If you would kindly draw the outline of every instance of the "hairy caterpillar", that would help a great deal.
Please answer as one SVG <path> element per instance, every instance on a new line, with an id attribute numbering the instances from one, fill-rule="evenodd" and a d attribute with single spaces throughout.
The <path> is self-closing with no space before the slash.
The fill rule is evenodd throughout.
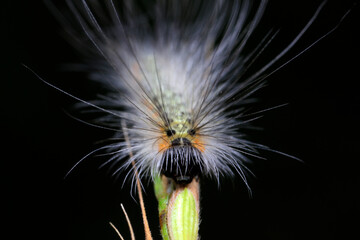
<path id="1" fill-rule="evenodd" d="M 325 2 L 323 2 L 311 19 L 293 39 L 267 63 L 255 71 L 250 68 L 264 52 L 277 33 L 270 31 L 257 41 L 256 48 L 246 49 L 264 13 L 267 1 L 261 1 L 254 6 L 250 1 L 206 1 L 195 2 L 189 1 L 173 2 L 161 1 L 152 3 L 144 2 L 145 10 L 128 0 L 117 6 L 113 0 L 102 3 L 95 1 L 66 1 L 82 33 L 75 33 L 75 28 L 68 29 L 74 38 L 74 43 L 83 51 L 102 59 L 92 66 L 93 78 L 107 86 L 109 90 L 108 94 L 93 102 L 86 103 L 108 115 L 102 118 L 102 122 L 113 128 L 120 128 L 120 118 L 126 121 L 131 143 L 128 147 L 123 140 L 105 147 L 113 155 L 104 165 L 125 160 L 131 151 L 135 155 L 124 162 L 115 170 L 114 174 L 128 168 L 133 160 L 141 177 L 154 177 L 162 173 L 180 183 L 189 183 L 194 177 L 205 176 L 218 180 L 223 175 L 239 175 L 248 187 L 246 176 L 251 171 L 245 166 L 249 156 L 258 157 L 258 149 L 271 150 L 263 145 L 249 141 L 241 131 L 256 114 L 246 114 L 246 104 L 253 93 L 265 85 L 264 79 L 277 70 L 273 65 L 278 62 L 299 39 L 313 22 Z M 51 5 L 50 6 L 62 22 L 68 21 Z M 123 139 L 120 132 L 115 138 Z"/>
<path id="2" fill-rule="evenodd" d="M 356 172 L 356 167 L 352 168 L 351 157 L 357 148 L 347 148 L 341 152 L 342 142 L 357 140 L 355 132 L 358 120 L 351 122 L 351 111 L 356 105 L 356 87 L 352 87 L 352 76 L 357 76 L 356 67 L 357 61 L 350 58 L 358 52 L 356 37 L 356 21 L 351 22 L 351 18 L 333 34 L 319 45 L 272 77 L 270 86 L 260 92 L 266 100 L 272 100 L 274 95 L 290 101 L 290 108 L 283 109 L 280 114 L 276 112 L 267 114 L 265 120 L 269 127 L 259 134 L 270 133 L 273 137 L 261 141 L 290 153 L 301 152 L 294 154 L 309 162 L 315 162 L 314 170 L 316 178 L 309 177 L 300 169 L 300 173 L 286 167 L 294 161 L 288 161 L 280 166 L 279 161 L 264 162 L 269 166 L 279 166 L 257 176 L 273 180 L 266 184 L 267 189 L 259 187 L 257 192 L 262 197 L 244 203 L 245 209 L 241 207 L 234 211 L 244 227 L 244 233 L 253 236 L 255 226 L 257 233 L 262 234 L 260 229 L 268 229 L 279 224 L 287 226 L 285 230 L 291 232 L 300 231 L 304 237 L 312 229 L 317 229 L 319 235 L 324 233 L 329 236 L 344 229 L 345 223 L 351 223 L 345 216 L 336 220 L 331 203 L 323 208 L 323 200 L 335 204 L 342 214 L 350 214 L 342 203 L 351 196 L 352 188 L 342 189 L 335 179 L 351 183 Z M 6 140 L 16 146 L 9 150 L 17 156 L 16 161 L 5 161 L 5 169 L 16 169 L 16 171 L 5 171 L 5 176 L 10 179 L 10 184 L 20 177 L 27 180 L 15 185 L 32 192 L 26 201 L 34 207 L 29 208 L 21 202 L 22 208 L 29 217 L 37 213 L 45 219 L 56 216 L 56 220 L 44 224 L 49 229 L 58 230 L 59 215 L 64 217 L 69 225 L 75 221 L 68 213 L 70 205 L 60 187 L 55 201 L 50 194 L 54 191 L 41 183 L 48 178 L 57 188 L 58 181 L 80 157 L 92 147 L 91 143 L 102 130 L 98 131 L 76 123 L 63 114 L 56 105 L 61 102 L 64 106 L 69 98 L 57 93 L 53 89 L 45 87 L 20 66 L 11 85 L 6 84 L 4 93 L 5 113 L 1 118 L 8 124 L 4 126 Z M 63 57 L 63 38 L 56 32 L 59 28 L 41 4 L 24 1 L 21 8 L 12 1 L 7 1 L 15 7 L 4 15 L 13 20 L 15 27 L 10 33 L 17 33 L 10 36 L 5 52 L 10 51 L 14 57 L 4 58 L 10 62 L 17 60 L 14 65 L 20 65 L 17 57 L 22 56 L 21 61 L 32 68 L 48 81 L 53 81 L 58 73 L 55 69 L 51 77 L 45 72 L 58 63 L 66 63 L 72 57 Z M 97 191 L 95 182 L 101 180 L 95 176 L 95 181 L 86 181 L 86 177 L 82 176 L 90 187 L 75 194 L 71 193 L 73 199 L 79 197 L 79 209 L 85 208 L 94 215 L 81 221 L 93 221 L 98 212 L 94 207 L 104 208 L 109 206 L 98 200 L 107 197 L 101 194 L 82 196 L 86 190 L 92 193 Z M 332 12 L 328 12 L 327 5 L 310 30 L 298 44 L 301 51 L 307 40 L 316 39 L 322 32 L 326 32 L 339 19 L 333 13 L 343 12 L 340 7 Z M 289 17 L 292 21 L 289 26 L 281 29 L 280 34 L 292 30 L 291 39 L 302 26 L 292 29 L 294 21 L 304 26 L 321 0 L 313 3 L 302 3 L 295 20 L 290 13 L 280 20 L 286 24 Z M 76 96 L 87 98 L 84 92 L 95 84 L 77 79 L 78 75 L 73 78 L 60 78 L 56 85 Z M 227 205 L 229 199 L 236 204 L 243 189 L 234 189 L 235 196 L 227 194 L 227 186 L 222 185 L 222 192 L 214 191 L 213 200 L 227 202 L 214 212 L 223 213 L 222 219 L 232 213 Z M 98 157 L 79 166 L 78 171 L 88 170 L 91 164 L 98 166 Z M 206 228 L 206 224 L 211 222 L 205 215 L 203 229 L 223 228 L 225 223 L 218 221 L 212 228 Z M 283 122 L 283 114 L 294 114 L 293 122 Z M 51 213 L 44 206 L 59 207 L 58 213 Z M 283 42 L 273 49 L 271 44 L 267 49 L 277 51 L 287 43 Z M 204 209 L 210 207 L 207 194 Z M 341 226 L 335 229 L 331 227 L 341 221 Z M 284 102 L 274 100 L 268 106 Z M 72 173 L 73 181 L 80 174 Z M 275 121 L 271 125 L 267 123 L 268 118 Z M 75 52 L 66 45 L 68 56 L 70 51 Z M 292 150 L 288 151 L 286 146 L 295 146 Z M 29 220 L 36 230 L 34 219 Z M 273 42 L 283 38 L 279 34 Z M 295 50 L 286 55 L 291 58 Z M 261 36 L 267 32 L 256 31 Z M 268 22 L 262 21 L 259 28 Z M 203 189 L 204 194 L 211 185 Z M 326 214 L 320 215 L 319 208 Z M 15 140 L 6 136 L 16 136 Z M 303 186 L 311 186 L 309 191 Z M 268 7 L 272 7 L 274 3 L 270 2 Z M 90 235 L 92 231 L 82 232 Z M 24 199 L 22 193 L 18 199 Z M 30 235 L 32 231 L 23 231 Z M 281 4 L 274 8 L 282 8 Z M 14 88 L 6 91 L 9 86 Z M 19 43 L 25 47 L 19 48 Z M 260 64 L 254 64 L 255 69 Z M 325 23 L 319 26 L 319 22 Z M 353 90 L 347 91 L 347 87 Z M 108 182 L 101 186 L 107 186 Z"/>

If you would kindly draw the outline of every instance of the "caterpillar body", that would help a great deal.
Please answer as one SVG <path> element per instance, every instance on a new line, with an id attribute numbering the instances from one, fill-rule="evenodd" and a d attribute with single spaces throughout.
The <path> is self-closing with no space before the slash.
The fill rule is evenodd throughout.
<path id="1" fill-rule="evenodd" d="M 106 147 L 113 156 L 104 164 L 121 162 L 121 166 L 115 170 L 114 175 L 126 169 L 134 162 L 140 177 L 153 177 L 163 174 L 180 184 L 190 183 L 195 177 L 206 176 L 219 180 L 221 176 L 238 174 L 249 188 L 246 177 L 250 171 L 246 166 L 250 156 L 258 157 L 258 149 L 271 150 L 263 145 L 249 141 L 241 131 L 251 121 L 245 111 L 251 95 L 265 85 L 264 79 L 277 70 L 274 66 L 299 39 L 312 23 L 325 2 L 322 3 L 313 16 L 300 32 L 273 59 L 254 71 L 250 69 L 277 34 L 271 30 L 259 40 L 254 40 L 253 35 L 264 13 L 267 4 L 267 0 L 262 0 L 255 4 L 251 0 L 233 1 L 162 1 L 142 2 L 124 1 L 120 3 L 110 0 L 104 2 L 85 0 L 75 2 L 68 0 L 66 3 L 81 30 L 71 27 L 54 6 L 48 4 L 73 37 L 73 43 L 82 51 L 98 59 L 103 59 L 91 65 L 93 78 L 108 88 L 108 94 L 86 104 L 101 110 L 107 116 L 100 119 L 112 127 L 121 129 L 121 122 L 125 121 L 130 143 L 121 140 Z M 123 140 L 123 133 L 116 132 L 116 137 Z M 248 48 L 256 41 L 255 47 Z"/>

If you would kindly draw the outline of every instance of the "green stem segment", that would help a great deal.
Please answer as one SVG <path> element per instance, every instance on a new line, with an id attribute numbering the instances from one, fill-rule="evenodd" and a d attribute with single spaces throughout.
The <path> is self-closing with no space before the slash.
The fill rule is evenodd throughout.
<path id="1" fill-rule="evenodd" d="M 162 177 L 160 176 L 155 178 L 154 185 L 155 194 L 158 201 L 158 206 L 160 225 L 161 234 L 163 238 L 163 240 L 170 240 L 168 233 L 166 221 L 167 209 L 169 198 L 171 194 L 173 191 L 173 187 L 170 181 L 168 181 L 166 177 Z"/>
<path id="2" fill-rule="evenodd" d="M 163 240 L 198 240 L 199 218 L 199 183 L 197 179 L 194 179 L 190 184 L 184 185 L 177 184 L 171 179 L 167 178 L 164 176 L 160 176 L 155 179 L 154 184 L 155 194 L 157 198 L 158 202 L 159 215 L 161 232 Z"/>

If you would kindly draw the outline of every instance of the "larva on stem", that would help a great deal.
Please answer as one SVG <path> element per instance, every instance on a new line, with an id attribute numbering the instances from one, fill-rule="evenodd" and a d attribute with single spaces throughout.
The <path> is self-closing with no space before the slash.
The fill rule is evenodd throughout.
<path id="1" fill-rule="evenodd" d="M 244 169 L 240 167 L 234 167 L 234 164 L 240 164 L 236 162 L 231 160 L 233 158 L 229 157 L 230 158 L 225 161 L 221 161 L 221 157 L 219 161 L 222 165 L 215 165 L 220 163 L 211 163 L 211 161 L 205 162 L 205 160 L 201 159 L 198 161 L 194 161 L 196 162 L 194 163 L 199 162 L 202 164 L 195 164 L 195 175 L 196 173 L 196 168 L 202 168 L 206 170 L 205 172 L 206 174 L 204 175 L 208 175 L 211 176 L 216 179 L 219 175 L 223 174 L 226 175 L 233 172 L 237 172 L 237 170 L 240 174 L 240 176 L 245 177 L 243 176 L 241 171 L 244 171 Z M 156 59 L 155 61 L 148 56 L 152 56 L 151 54 L 147 54 L 146 53 L 144 57 L 137 56 L 140 54 L 136 54 L 137 57 L 142 59 L 132 59 L 133 62 L 137 62 L 137 60 L 141 61 L 141 64 L 135 64 L 133 64 L 133 68 L 131 70 L 134 76 L 127 76 L 128 78 L 126 79 L 136 78 L 140 78 L 142 74 L 143 75 L 149 75 L 153 74 L 153 77 L 158 70 L 157 69 L 160 63 L 164 66 L 164 60 L 161 60 L 161 53 L 159 59 L 155 58 Z M 153 174 L 153 169 L 158 169 L 157 172 L 159 172 L 159 169 L 163 169 L 159 166 L 162 166 L 162 164 L 157 165 L 154 163 L 156 162 L 153 157 L 152 160 L 146 161 L 139 161 L 139 166 L 143 167 L 143 171 L 141 172 L 143 176 L 147 176 Z M 153 119 L 153 116 L 151 114 L 159 111 L 155 111 L 150 108 L 146 108 L 146 102 L 150 102 L 151 99 L 147 99 L 149 98 L 145 93 L 142 95 L 137 97 L 142 100 L 144 99 L 144 102 L 140 101 L 141 100 L 136 100 L 136 104 L 134 104 L 130 103 L 129 106 L 133 105 L 138 106 L 142 104 L 143 104 L 143 108 L 148 109 L 146 110 L 150 112 L 141 113 L 145 116 L 150 116 L 150 119 Z M 165 165 L 165 169 L 164 173 L 165 173 L 170 176 L 174 176 L 175 180 L 178 181 L 186 181 L 191 178 L 194 173 L 190 171 L 188 172 L 189 176 L 187 175 L 183 176 L 180 174 L 181 178 L 176 179 L 177 177 L 177 173 L 172 173 L 174 172 L 169 171 L 169 174 L 166 170 L 166 163 Z M 192 87 L 190 83 L 190 88 L 191 90 L 195 90 L 194 92 L 189 95 L 194 94 L 194 96 L 201 96 L 202 94 L 197 93 L 196 91 L 204 91 L 203 95 L 207 94 L 205 94 L 207 90 L 207 85 L 205 86 L 201 86 L 197 88 Z M 216 111 L 218 106 L 213 106 L 218 102 L 214 101 L 213 102 L 209 101 L 211 102 L 203 102 L 204 108 L 207 107 L 209 112 L 213 111 L 216 113 L 215 109 Z M 177 106 L 182 104 L 178 104 L 176 96 L 177 96 L 177 94 L 173 94 L 175 97 L 171 96 L 172 94 L 169 94 L 171 95 L 167 98 L 173 100 L 167 105 L 170 105 L 170 107 L 178 108 L 179 107 Z M 177 126 L 178 131 L 175 134 L 179 132 L 183 135 L 185 133 L 191 133 L 193 129 L 191 129 L 187 126 Z M 90 15 L 86 12 L 86 8 L 82 5 L 81 10 L 81 14 L 86 14 L 81 17 L 86 17 L 85 21 L 88 21 L 87 24 L 91 23 L 92 19 L 91 14 Z M 195 79 L 196 75 L 201 76 L 201 75 L 206 73 L 206 71 L 206 70 L 201 69 L 201 66 L 197 69 L 191 69 L 191 66 L 190 68 L 193 72 L 195 70 L 193 78 L 194 77 Z M 137 134 L 138 134 L 140 128 L 138 129 L 134 129 L 133 132 L 135 146 L 139 146 L 140 142 L 137 138 L 140 139 Z M 90 31 L 94 31 L 94 32 L 90 34 L 90 36 L 94 34 L 99 30 L 95 24 Z M 182 86 L 179 87 L 181 93 L 187 95 L 186 88 Z M 211 128 L 215 130 L 216 130 L 216 134 L 220 134 L 221 132 L 226 130 L 227 129 L 217 128 L 219 129 Z M 163 135 L 160 137 L 164 138 L 169 137 L 166 129 L 163 129 Z M 166 77 L 163 76 L 168 76 L 169 74 L 163 72 L 158 74 L 164 77 L 160 78 L 162 79 Z M 179 64 L 175 64 L 173 65 L 184 66 L 185 69 L 187 67 L 184 64 L 181 60 Z M 141 159 L 147 159 L 142 157 L 147 154 L 138 152 L 139 156 L 141 155 Z M 230 162 L 231 162 L 230 169 L 233 171 L 230 171 L 226 169 L 229 165 L 225 165 Z M 206 46 L 207 50 L 205 51 L 210 51 L 210 49 L 215 48 L 210 46 Z M 225 70 L 222 70 L 216 74 L 227 76 L 226 75 L 225 73 L 221 73 L 221 71 L 225 71 Z M 186 143 L 186 139 L 181 141 L 179 140 L 180 145 Z M 187 56 L 182 56 L 184 55 L 178 54 L 181 55 L 176 57 L 188 59 L 187 58 Z M 163 48 L 165 49 L 160 49 L 165 52 L 164 55 L 168 55 L 168 53 L 166 53 L 167 49 L 168 48 Z M 131 86 L 128 86 L 129 89 L 137 87 L 135 82 L 135 86 L 128 84 Z M 220 93 L 219 94 L 221 98 L 221 90 L 217 89 L 215 93 L 218 93 Z M 192 101 L 190 96 L 188 100 L 191 102 L 186 104 L 191 106 Z M 234 127 L 230 125 L 236 125 L 236 123 L 231 123 L 233 124 L 229 124 L 225 127 Z M 201 140 L 199 144 L 199 142 L 196 143 L 197 146 L 201 146 L 201 143 L 205 145 Z M 181 71 L 174 71 L 178 74 L 175 75 L 179 75 L 181 78 Z M 215 114 L 215 116 L 219 119 L 221 118 L 220 114 Z M 155 81 L 153 78 L 153 83 L 157 83 L 157 80 L 155 75 Z M 174 133 L 170 130 L 174 130 L 175 129 L 170 129 L 169 135 L 173 134 Z M 229 69 L 226 70 L 231 72 L 231 65 L 228 66 Z M 126 98 L 125 100 L 120 100 L 122 101 L 121 105 L 122 104 L 128 100 Z M 100 11 L 98 10 L 94 10 L 91 12 L 95 15 L 96 11 Z M 165 144 L 163 143 L 156 147 L 159 149 L 159 146 L 163 146 Z M 198 154 L 196 149 L 193 153 L 194 155 Z M 143 51 L 140 49 L 134 49 L 134 51 Z M 203 116 L 206 116 L 207 111 L 204 111 Z M 225 137 L 223 136 L 221 136 L 216 138 L 221 139 Z M 153 168 L 150 164 L 150 162 L 154 164 L 155 164 Z M 91 46 L 91 42 L 88 41 L 88 46 Z M 94 52 L 98 51 L 99 49 L 96 50 L 94 46 L 91 48 L 95 49 L 95 51 Z M 140 30 L 142 29 L 140 27 L 139 34 L 143 34 Z M 221 42 L 220 38 L 217 44 L 218 44 L 222 43 Z M 175 81 L 174 83 L 176 87 L 175 88 L 177 87 L 177 82 Z M 201 134 L 201 130 L 200 133 L 195 131 L 195 134 Z M 185 115 L 190 114 L 185 111 L 184 110 Z M 207 121 L 206 117 L 201 121 Z M 211 144 L 207 143 L 207 145 L 211 146 L 215 144 Z M 121 158 L 113 158 L 114 161 Z M 179 169 L 182 170 L 181 167 L 183 165 L 179 165 Z M 159 114 L 158 118 L 161 119 L 161 114 Z M 184 138 L 187 139 L 187 137 L 179 137 L 180 139 Z M 229 154 L 226 152 L 224 153 L 217 153 L 220 154 Z M 206 35 L 205 36 L 203 40 L 207 40 Z M 266 45 L 267 41 L 265 39 L 264 44 Z M 158 87 L 157 91 L 160 92 L 160 88 Z M 126 38 L 124 38 L 124 41 L 126 45 Z M 195 48 L 188 47 L 188 49 L 193 49 Z M 255 89 L 261 85 L 257 86 L 254 86 Z M 111 96 L 111 100 L 115 100 L 112 97 L 114 96 Z M 79 3 L 78 7 L 79 6 L 84 3 Z M 225 62 L 228 60 L 224 59 L 222 60 Z M 113 121 L 112 120 L 108 118 L 105 120 L 108 120 Z M 149 84 L 151 85 L 158 86 L 155 84 Z M 89 7 L 91 3 L 91 1 L 89 1 Z M 169 71 L 175 67 L 171 67 Z M 212 107 L 209 107 L 212 105 L 209 103 L 213 103 Z M 132 118 L 128 116 L 124 118 Z M 148 139 L 152 139 L 149 135 Z M 179 152 L 177 153 L 181 155 L 181 152 L 177 151 Z M 165 107 L 169 108 L 169 106 L 162 106 Z M 197 112 L 196 109 L 192 112 Z M 233 142 L 229 141 L 230 145 Z M 161 163 L 161 160 L 156 161 Z M 142 88 L 146 87 L 149 87 L 147 86 L 143 86 Z M 249 93 L 252 92 L 250 88 Z M 176 112 L 182 112 L 178 110 L 177 110 Z M 199 148 L 201 153 L 201 147 L 199 147 Z M 171 114 L 176 115 L 175 113 L 171 113 Z M 160 121 L 166 122 L 167 120 L 166 121 L 162 120 Z M 257 56 L 255 52 L 254 56 Z M 111 60 L 112 63 L 115 60 Z M 118 65 L 122 65 L 120 62 Z M 142 63 L 144 65 L 140 67 Z M 163 70 L 167 72 L 167 69 Z M 208 81 L 211 81 L 210 77 Z M 143 92 L 146 92 L 150 90 L 147 90 Z M 168 92 L 172 92 L 169 89 Z M 159 96 L 162 94 L 156 94 Z M 134 111 L 138 111 L 135 108 Z M 236 111 L 234 114 L 238 114 Z M 211 53 L 210 55 L 210 59 L 211 59 Z M 127 74 L 131 75 L 132 74 L 126 73 Z M 209 91 L 212 90 L 211 87 Z M 181 116 L 179 118 L 181 121 Z M 236 169 L 231 169 L 233 167 Z M 259 51 L 262 48 L 260 47 Z M 205 72 L 205 73 L 202 73 L 202 71 Z M 128 176 L 131 178 L 131 175 Z M 135 35 L 138 33 L 134 33 Z M 132 58 L 134 57 L 130 57 L 128 58 Z M 100 102 L 98 103 L 102 103 L 104 102 Z M 166 147 L 166 143 L 165 145 L 164 147 Z M 148 149 L 144 149 L 144 151 L 146 150 Z M 236 150 L 240 150 L 242 149 L 238 149 Z M 131 50 L 128 49 L 130 52 Z M 112 80 L 112 76 L 111 79 L 109 80 Z M 256 7 L 253 8 L 256 9 Z M 209 44 L 212 45 L 212 43 Z M 144 84 L 147 85 L 147 83 Z M 158 122 L 155 123 L 158 124 Z M 124 155 L 126 155 L 125 152 Z M 195 62 L 197 61 L 192 61 Z M 135 65 L 140 65 L 138 66 Z M 138 76 L 135 75 L 137 74 Z M 214 95 L 217 96 L 216 94 Z M 158 98 L 159 99 L 162 97 Z M 107 100 L 109 99 L 104 99 Z M 114 146 L 117 147 L 119 146 Z M 166 137 L 165 136 L 166 133 Z"/>

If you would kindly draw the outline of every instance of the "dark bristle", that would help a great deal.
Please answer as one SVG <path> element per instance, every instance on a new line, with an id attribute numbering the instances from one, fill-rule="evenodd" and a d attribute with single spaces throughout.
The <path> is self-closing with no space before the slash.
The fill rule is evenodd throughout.
<path id="1" fill-rule="evenodd" d="M 193 178 L 200 175 L 203 167 L 202 164 L 202 155 L 200 151 L 192 146 L 188 145 L 184 145 L 184 137 L 183 140 L 183 145 L 172 145 L 172 147 L 165 151 L 163 155 L 161 169 L 162 173 L 167 177 L 172 178 L 176 183 L 181 184 L 187 184 L 191 182 Z M 189 140 L 186 139 L 185 144 L 188 142 L 191 144 Z M 179 139 L 176 143 L 181 141 Z"/>

